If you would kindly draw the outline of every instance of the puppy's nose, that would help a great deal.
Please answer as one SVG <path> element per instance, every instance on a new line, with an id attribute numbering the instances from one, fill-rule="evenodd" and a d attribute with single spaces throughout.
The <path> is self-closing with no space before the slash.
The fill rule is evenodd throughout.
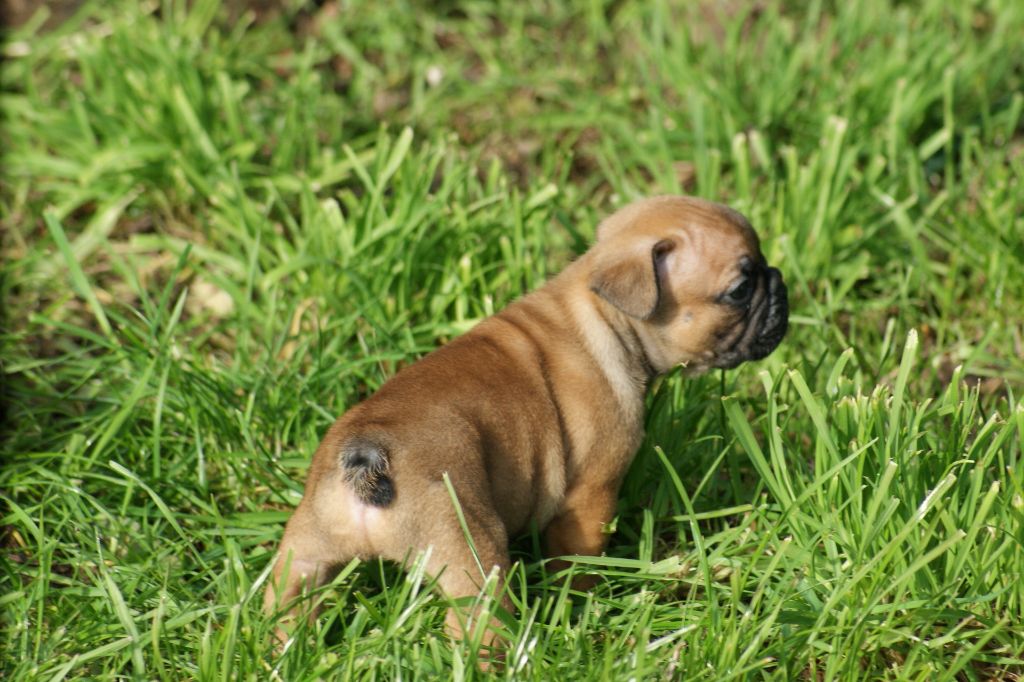
<path id="1" fill-rule="evenodd" d="M 769 296 L 771 300 L 778 300 L 783 302 L 787 302 L 787 290 L 780 271 L 776 268 L 772 267 L 767 267 L 766 272 Z"/>
<path id="2" fill-rule="evenodd" d="M 775 268 L 768 268 L 769 308 L 769 317 L 780 332 L 780 340 L 788 325 L 788 292 L 779 270 Z"/>

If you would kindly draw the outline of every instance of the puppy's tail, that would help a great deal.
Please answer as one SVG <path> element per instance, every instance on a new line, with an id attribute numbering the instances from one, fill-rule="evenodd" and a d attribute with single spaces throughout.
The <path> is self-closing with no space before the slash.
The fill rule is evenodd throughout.
<path id="1" fill-rule="evenodd" d="M 366 504 L 379 507 L 388 507 L 396 495 L 394 485 L 389 475 L 390 464 L 387 450 L 381 444 L 362 437 L 356 437 L 347 441 L 342 449 L 341 461 L 345 478 L 352 486 L 359 499 Z"/>

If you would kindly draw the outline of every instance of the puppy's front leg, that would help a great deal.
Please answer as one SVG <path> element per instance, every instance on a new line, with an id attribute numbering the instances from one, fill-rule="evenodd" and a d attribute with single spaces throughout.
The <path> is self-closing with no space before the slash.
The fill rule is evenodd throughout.
<path id="1" fill-rule="evenodd" d="M 552 520 L 545 531 L 546 554 L 550 557 L 577 555 L 584 556 L 596 556 L 601 554 L 609 537 L 604 528 L 614 516 L 618 487 L 618 482 L 611 484 L 578 484 L 569 491 L 563 503 L 561 512 Z M 575 589 L 584 590 L 592 588 L 597 582 L 596 576 L 575 576 L 572 584 Z M 569 562 L 555 558 L 547 564 L 552 571 L 559 571 L 569 567 Z"/>

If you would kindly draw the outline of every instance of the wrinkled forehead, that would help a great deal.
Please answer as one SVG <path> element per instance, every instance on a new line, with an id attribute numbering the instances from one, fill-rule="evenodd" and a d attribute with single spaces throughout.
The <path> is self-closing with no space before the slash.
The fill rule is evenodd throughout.
<path id="1" fill-rule="evenodd" d="M 712 252 L 736 256 L 744 253 L 753 258 L 759 258 L 760 250 L 758 237 L 743 215 L 723 205 L 690 197 L 655 197 L 629 205 L 607 219 L 598 229 L 598 239 L 603 240 L 628 232 L 631 237 L 674 237 L 682 241 L 682 246 L 708 255 Z"/>

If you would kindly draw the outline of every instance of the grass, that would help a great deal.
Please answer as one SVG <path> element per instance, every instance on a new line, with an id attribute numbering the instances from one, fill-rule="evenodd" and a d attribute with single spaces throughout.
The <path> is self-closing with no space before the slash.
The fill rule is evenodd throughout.
<path id="1" fill-rule="evenodd" d="M 764 362 L 691 380 L 670 374 L 650 392 L 647 438 L 626 480 L 607 556 L 579 559 L 575 569 L 603 577 L 595 591 L 579 595 L 545 575 L 535 535 L 515 541 L 508 665 L 496 676 L 520 679 L 675 679 L 980 680 L 1024 677 L 1024 217 L 1024 7 L 1017 2 L 699 3 L 668 2 L 360 3 L 252 11 L 237 2 L 90 2 L 54 29 L 39 29 L 46 14 L 6 33 L 2 81 L 3 390 L 0 581 L 5 679 L 420 679 L 477 677 L 473 641 L 451 643 L 442 632 L 446 605 L 423 574 L 373 562 L 349 565 L 323 594 L 326 614 L 281 657 L 272 655 L 259 605 L 268 563 L 318 440 L 335 416 L 379 387 L 395 371 L 537 285 L 587 246 L 598 218 L 637 195 L 684 191 L 726 202 L 749 215 L 790 285 L 793 326 L 781 348 Z"/>

